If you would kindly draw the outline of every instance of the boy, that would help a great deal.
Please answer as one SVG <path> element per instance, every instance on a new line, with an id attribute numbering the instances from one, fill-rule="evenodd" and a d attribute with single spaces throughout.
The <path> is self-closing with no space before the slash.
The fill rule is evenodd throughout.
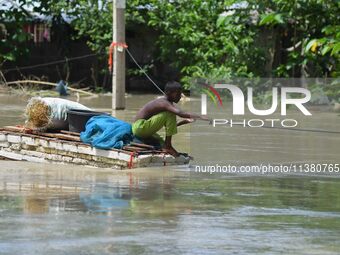
<path id="1" fill-rule="evenodd" d="M 140 109 L 135 118 L 135 121 L 132 126 L 132 131 L 135 136 L 148 143 L 158 142 L 162 144 L 162 150 L 176 157 L 180 155 L 173 147 L 171 142 L 172 136 L 177 133 L 177 126 L 194 122 L 196 119 L 209 120 L 208 118 L 200 115 L 185 112 L 175 107 L 173 103 L 178 103 L 181 98 L 182 91 L 181 84 L 177 82 L 168 82 L 165 87 L 165 95 L 149 102 Z M 163 140 L 157 133 L 164 126 L 166 134 L 165 143 Z M 176 124 L 176 115 L 187 119 L 185 119 Z"/>

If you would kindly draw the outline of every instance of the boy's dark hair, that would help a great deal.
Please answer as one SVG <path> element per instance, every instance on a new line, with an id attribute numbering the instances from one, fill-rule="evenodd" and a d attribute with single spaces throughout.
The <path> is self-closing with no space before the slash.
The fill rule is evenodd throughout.
<path id="1" fill-rule="evenodd" d="M 167 82 L 165 86 L 164 92 L 167 94 L 168 93 L 170 93 L 174 91 L 181 90 L 182 88 L 181 84 L 175 81 L 169 81 L 171 82 Z"/>

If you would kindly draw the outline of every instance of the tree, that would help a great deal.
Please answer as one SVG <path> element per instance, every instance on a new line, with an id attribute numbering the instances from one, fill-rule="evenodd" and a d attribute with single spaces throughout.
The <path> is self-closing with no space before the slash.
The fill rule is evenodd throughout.
<path id="1" fill-rule="evenodd" d="M 1 27 L 0 32 L 0 67 L 7 61 L 15 61 L 19 57 L 24 55 L 28 53 L 27 49 L 23 46 L 25 41 L 27 41 L 31 36 L 23 31 L 23 27 L 26 21 L 30 18 L 30 14 L 23 7 L 27 2 L 23 0 L 16 1 L 2 2 L 0 4 L 0 23 Z"/>
<path id="2" fill-rule="evenodd" d="M 280 77 L 336 77 L 339 73 L 338 69 L 340 44 L 339 39 L 339 2 L 335 0 L 252 0 L 245 1 L 227 0 L 222 1 L 210 0 L 132 0 L 127 2 L 126 14 L 127 28 L 138 25 L 153 29 L 159 36 L 156 42 L 157 50 L 154 55 L 155 60 L 169 63 L 181 72 L 182 81 L 188 86 L 192 77 L 259 77 L 269 76 Z M 63 13 L 69 17 L 72 25 L 77 32 L 77 37 L 86 38 L 88 44 L 93 51 L 101 53 L 107 49 L 112 39 L 112 1 L 106 0 L 41 0 L 35 2 L 36 10 L 51 15 L 59 15 Z M 16 9 L 19 23 L 22 13 Z M 13 40 L 24 41 L 24 36 L 19 40 L 18 34 Z M 19 0 L 20 4 L 29 0 Z M 21 52 L 17 46 L 14 51 Z"/>
<path id="3" fill-rule="evenodd" d="M 339 37 L 339 11 L 340 3 L 335 0 L 301 0 L 289 1 L 275 0 L 273 1 L 261 1 L 261 4 L 267 8 L 262 8 L 261 19 L 259 25 L 269 27 L 280 31 L 278 40 L 287 44 L 282 49 L 287 56 L 286 61 L 282 61 L 275 70 L 276 76 L 292 77 L 314 77 L 337 76 L 340 44 Z"/>

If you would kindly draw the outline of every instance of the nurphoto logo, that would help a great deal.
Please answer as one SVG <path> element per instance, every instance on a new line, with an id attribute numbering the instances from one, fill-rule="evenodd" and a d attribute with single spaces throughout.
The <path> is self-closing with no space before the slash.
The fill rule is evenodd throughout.
<path id="1" fill-rule="evenodd" d="M 278 92 L 279 87 L 272 87 L 272 101 L 269 109 L 256 109 L 254 105 L 253 94 L 253 87 L 247 87 L 247 97 L 245 97 L 244 93 L 238 86 L 230 84 L 216 84 L 212 85 L 204 85 L 205 87 L 201 96 L 201 115 L 208 115 L 207 98 L 208 94 L 214 101 L 213 97 L 216 96 L 218 100 L 219 105 L 223 106 L 221 96 L 217 90 L 220 89 L 226 90 L 231 93 L 232 99 L 232 114 L 235 116 L 245 116 L 245 100 L 249 111 L 254 115 L 259 116 L 268 116 L 274 114 L 277 110 L 280 98 L 280 116 L 287 116 L 287 105 L 293 105 L 299 109 L 303 115 L 308 116 L 312 115 L 307 109 L 304 104 L 310 101 L 311 97 L 311 93 L 308 89 L 300 87 L 280 87 L 280 96 Z M 258 119 L 243 119 L 239 120 L 231 119 L 212 119 L 212 123 L 213 127 L 224 125 L 232 127 L 235 125 L 240 125 L 246 127 L 261 127 L 265 126 L 274 127 L 278 125 L 285 128 L 297 127 L 298 121 L 295 119 L 283 118 L 285 119 L 270 118 L 262 119 L 256 118 Z M 290 95 L 294 95 L 298 94 L 301 96 L 292 98 Z"/>

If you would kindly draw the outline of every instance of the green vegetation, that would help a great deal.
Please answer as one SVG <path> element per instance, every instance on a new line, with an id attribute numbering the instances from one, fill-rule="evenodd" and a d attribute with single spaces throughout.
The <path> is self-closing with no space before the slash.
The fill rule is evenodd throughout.
<path id="1" fill-rule="evenodd" d="M 192 77 L 224 78 L 233 77 L 339 77 L 340 34 L 339 17 L 340 2 L 335 0 L 253 0 L 243 1 L 227 0 L 223 1 L 209 0 L 177 0 L 173 1 L 163 0 L 131 0 L 127 2 L 126 12 L 127 28 L 137 26 L 154 30 L 157 35 L 155 59 L 170 64 L 181 72 L 182 81 L 187 87 Z M 40 0 L 35 2 L 35 12 L 51 15 L 57 17 L 64 13 L 72 20 L 71 25 L 77 32 L 77 37 L 86 39 L 91 49 L 96 52 L 102 52 L 107 49 L 112 39 L 111 23 L 112 19 L 112 1 L 82 0 Z M 28 37 L 19 30 L 26 15 L 22 8 L 14 8 L 0 11 L 1 19 L 9 21 L 15 16 L 15 21 L 11 28 L 12 33 L 2 40 L 0 63 L 4 61 L 15 61 L 16 57 L 23 53 L 24 49 L 20 46 Z M 29 0 L 19 0 L 21 5 L 33 2 Z M 339 89 L 331 87 L 326 93 L 331 93 Z"/>
<path id="2" fill-rule="evenodd" d="M 19 6 L 14 5 L 7 9 L 2 8 L 4 4 L 2 2 L 0 5 L 0 68 L 5 61 L 15 61 L 19 57 L 23 55 L 29 51 L 24 47 L 24 43 L 29 39 L 29 35 L 25 33 L 22 29 L 29 16 L 29 14 L 22 8 L 18 5 Z"/>

